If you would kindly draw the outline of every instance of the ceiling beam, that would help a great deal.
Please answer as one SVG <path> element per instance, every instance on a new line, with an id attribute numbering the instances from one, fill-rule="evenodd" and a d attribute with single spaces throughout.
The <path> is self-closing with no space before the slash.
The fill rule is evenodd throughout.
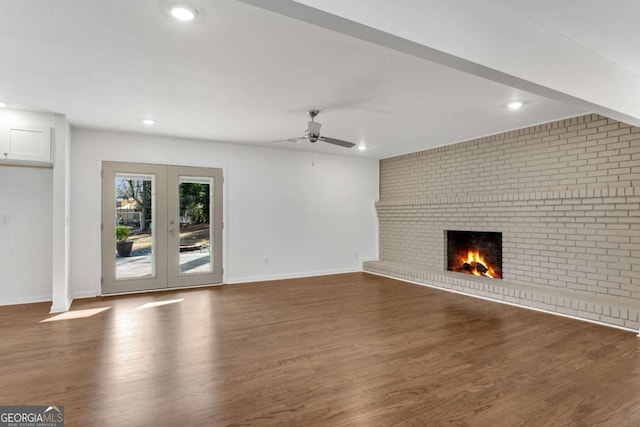
<path id="1" fill-rule="evenodd" d="M 394 3 L 384 0 L 253 0 L 239 0 L 249 4 L 455 69 L 593 112 L 640 127 L 640 77 L 618 64 L 612 62 L 581 45 L 495 2 L 478 2 L 474 0 L 402 0 Z"/>

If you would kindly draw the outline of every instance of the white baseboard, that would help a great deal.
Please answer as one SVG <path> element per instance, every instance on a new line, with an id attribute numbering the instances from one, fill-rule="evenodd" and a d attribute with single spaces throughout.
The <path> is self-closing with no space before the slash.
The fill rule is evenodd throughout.
<path id="1" fill-rule="evenodd" d="M 484 300 L 508 305 L 521 308 L 572 319 L 618 329 L 638 333 L 638 337 L 640 337 L 640 331 L 632 328 L 612 324 L 562 313 L 547 310 L 528 306 L 498 299 L 495 299 L 483 296 L 459 291 L 442 287 L 427 284 L 405 279 L 370 271 L 366 271 L 366 273 L 414 284 L 457 294 Z"/>
<path id="2" fill-rule="evenodd" d="M 91 290 L 92 291 L 85 291 L 77 292 L 73 293 L 73 299 L 77 299 L 92 298 L 99 296 L 98 295 L 95 291 Z"/>
<path id="3" fill-rule="evenodd" d="M 12 298 L 8 298 L 0 299 L 0 306 L 14 305 L 25 304 L 37 303 L 46 302 L 52 302 L 52 295 L 43 295 L 41 296 L 22 297 Z"/>
<path id="4" fill-rule="evenodd" d="M 224 284 L 232 284 L 247 283 L 268 281 L 290 279 L 327 275 L 351 273 L 358 272 L 362 272 L 362 268 L 346 268 L 348 269 L 325 270 L 321 271 L 293 273 L 275 275 L 261 276 L 247 277 L 235 278 L 227 280 Z"/>

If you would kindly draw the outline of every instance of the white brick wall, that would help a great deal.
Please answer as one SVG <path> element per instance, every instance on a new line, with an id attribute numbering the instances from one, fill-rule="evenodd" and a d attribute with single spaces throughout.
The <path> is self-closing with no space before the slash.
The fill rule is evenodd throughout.
<path id="1" fill-rule="evenodd" d="M 638 327 L 637 310 L 640 306 L 640 129 L 596 115 L 587 115 L 383 160 L 380 164 L 380 201 L 377 205 L 380 231 L 380 264 L 370 263 L 364 267 L 369 270 L 397 265 L 440 274 L 446 269 L 445 229 L 503 232 L 503 283 L 493 297 L 516 299 L 524 305 L 545 305 L 545 309 L 631 327 Z M 509 282 L 516 288 L 529 285 L 542 287 L 542 300 L 527 300 L 527 294 L 509 295 Z M 563 292 L 562 304 L 550 301 L 556 291 Z M 477 286 L 463 277 L 457 282 L 468 283 L 469 292 Z M 492 296 L 492 287 L 482 290 L 484 296 Z M 439 283 L 430 275 L 430 284 Z M 610 307 L 605 313 L 597 307 Z"/>
<path id="2" fill-rule="evenodd" d="M 621 187 L 634 187 L 640 185 L 640 129 L 595 114 L 564 120 L 387 159 L 380 161 L 380 200 L 407 199 L 444 195 L 452 196 L 485 193 L 495 194 Z"/>

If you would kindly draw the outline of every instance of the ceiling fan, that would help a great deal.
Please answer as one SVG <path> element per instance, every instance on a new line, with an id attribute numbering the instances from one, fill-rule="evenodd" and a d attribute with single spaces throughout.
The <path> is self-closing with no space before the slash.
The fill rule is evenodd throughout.
<path id="1" fill-rule="evenodd" d="M 320 141 L 347 148 L 351 148 L 357 144 L 338 139 L 322 136 L 320 135 L 321 123 L 315 122 L 315 117 L 319 114 L 320 110 L 309 110 L 307 113 L 311 120 L 308 123 L 308 127 L 303 137 L 293 138 L 275 141 L 271 141 L 272 143 L 285 141 L 294 142 L 305 139 L 312 143 Z"/>

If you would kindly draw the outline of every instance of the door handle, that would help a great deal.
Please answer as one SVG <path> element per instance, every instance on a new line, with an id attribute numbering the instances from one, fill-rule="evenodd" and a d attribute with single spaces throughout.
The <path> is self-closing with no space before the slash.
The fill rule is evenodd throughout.
<path id="1" fill-rule="evenodd" d="M 171 233 L 175 232 L 174 231 L 174 221 L 172 218 L 169 222 L 169 226 L 168 231 Z"/>

